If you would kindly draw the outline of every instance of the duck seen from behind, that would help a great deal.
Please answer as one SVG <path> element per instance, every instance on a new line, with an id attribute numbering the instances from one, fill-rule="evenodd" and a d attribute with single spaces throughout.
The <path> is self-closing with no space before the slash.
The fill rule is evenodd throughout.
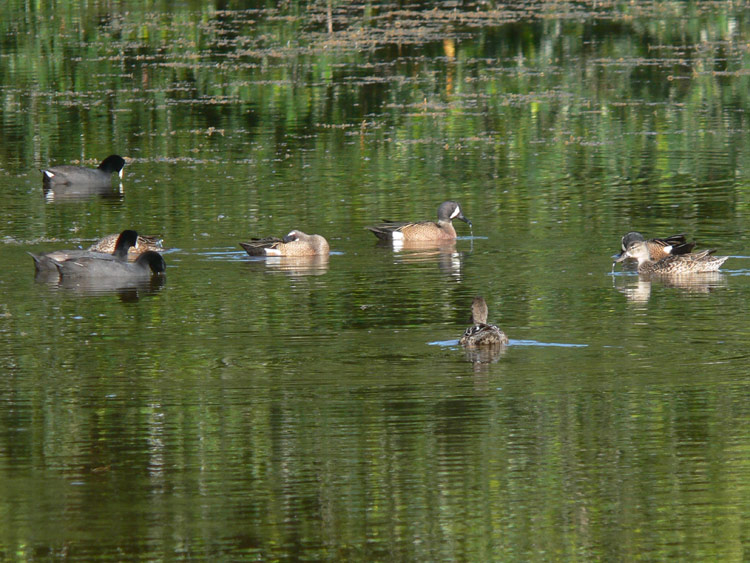
<path id="1" fill-rule="evenodd" d="M 113 173 L 117 173 L 121 181 L 123 174 L 123 169 L 126 163 L 125 159 L 118 155 L 110 155 L 100 163 L 96 169 L 72 165 L 61 165 L 42 170 L 43 176 L 43 184 L 48 187 L 53 188 L 57 186 L 79 185 L 98 186 L 102 185 L 107 186 L 111 184 L 111 177 Z"/>
<path id="2" fill-rule="evenodd" d="M 479 347 L 499 346 L 508 344 L 509 340 L 505 333 L 496 326 L 487 323 L 488 313 L 488 308 L 486 302 L 483 297 L 478 296 L 473 299 L 472 306 L 472 320 L 473 326 L 467 328 L 458 343 L 466 348 Z"/>
<path id="3" fill-rule="evenodd" d="M 34 260 L 36 272 L 49 272 L 53 273 L 58 272 L 57 264 L 72 259 L 76 259 L 86 257 L 95 257 L 102 260 L 126 261 L 128 255 L 129 249 L 136 245 L 138 238 L 137 232 L 133 230 L 124 230 L 117 237 L 112 253 L 94 252 L 90 250 L 75 249 L 73 250 L 58 250 L 41 254 L 37 254 L 29 253 Z"/>
<path id="4" fill-rule="evenodd" d="M 454 201 L 445 201 L 438 207 L 438 221 L 402 222 L 385 221 L 381 224 L 364 227 L 371 231 L 381 240 L 392 241 L 418 242 L 429 241 L 451 240 L 456 238 L 457 234 L 452 222 L 453 218 L 465 221 L 471 228 L 472 222 L 463 215 L 459 204 Z"/>
<path id="5" fill-rule="evenodd" d="M 627 254 L 627 250 L 630 245 L 635 242 L 645 242 L 648 248 L 651 260 L 658 261 L 671 255 L 678 255 L 690 253 L 696 245 L 695 241 L 687 242 L 686 235 L 682 234 L 672 235 L 668 237 L 647 239 L 639 232 L 631 231 L 622 237 L 621 242 L 621 252 L 613 256 L 615 264 L 630 258 Z"/>
<path id="6" fill-rule="evenodd" d="M 328 255 L 330 251 L 329 244 L 323 236 L 315 234 L 309 235 L 297 229 L 290 231 L 284 238 L 270 237 L 253 240 L 249 242 L 239 242 L 240 246 L 251 256 L 270 256 L 293 257 Z"/>
<path id="7" fill-rule="evenodd" d="M 710 255 L 716 251 L 711 249 L 695 253 L 675 255 L 670 255 L 657 261 L 652 258 L 646 241 L 635 241 L 630 243 L 626 251 L 626 256 L 638 260 L 638 274 L 683 274 L 713 272 L 717 271 L 729 256 L 714 256 Z"/>

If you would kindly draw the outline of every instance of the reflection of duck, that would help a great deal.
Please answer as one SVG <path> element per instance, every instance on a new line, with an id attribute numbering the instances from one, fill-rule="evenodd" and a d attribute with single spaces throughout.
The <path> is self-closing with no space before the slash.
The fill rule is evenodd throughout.
<path id="1" fill-rule="evenodd" d="M 621 286 L 615 286 L 617 290 L 625 295 L 628 302 L 635 304 L 640 304 L 647 303 L 650 297 L 651 291 L 651 280 L 646 277 L 640 276 L 629 276 L 625 284 Z"/>
<path id="2" fill-rule="evenodd" d="M 658 261 L 671 255 L 687 254 L 693 249 L 696 243 L 692 242 L 688 243 L 685 234 L 674 235 L 664 238 L 654 238 L 646 240 L 640 232 L 629 232 L 621 238 L 621 252 L 613 256 L 615 263 L 621 262 L 630 257 L 627 254 L 627 249 L 632 243 L 639 242 L 646 242 L 651 260 Z"/>
<path id="3" fill-rule="evenodd" d="M 277 270 L 285 273 L 291 276 L 316 275 L 320 275 L 328 272 L 329 260 L 329 254 L 324 255 L 304 256 L 290 257 L 270 256 L 264 261 L 267 268 Z"/>
<path id="4" fill-rule="evenodd" d="M 261 239 L 254 239 L 249 242 L 239 242 L 240 246 L 251 256 L 282 256 L 293 257 L 323 255 L 328 255 L 330 250 L 327 240 L 323 237 L 316 234 L 310 235 L 298 230 L 292 230 L 282 239 L 274 237 L 269 237 Z"/>
<path id="5" fill-rule="evenodd" d="M 67 260 L 92 256 L 104 260 L 124 261 L 127 257 L 129 249 L 136 244 L 138 237 L 137 232 L 133 230 L 124 230 L 118 236 L 111 254 L 78 249 L 72 250 L 59 250 L 37 255 L 29 253 L 34 260 L 36 272 L 58 273 L 58 264 Z"/>
<path id="6" fill-rule="evenodd" d="M 725 275 L 718 271 L 709 272 L 681 274 L 660 274 L 656 273 L 649 275 L 629 276 L 625 278 L 619 278 L 626 280 L 624 284 L 616 286 L 617 290 L 624 294 L 629 302 L 635 304 L 643 304 L 649 301 L 653 281 L 664 287 L 677 289 L 689 293 L 707 294 L 719 288 L 726 287 L 727 283 Z"/>
<path id="7" fill-rule="evenodd" d="M 459 344 L 465 347 L 486 347 L 501 346 L 508 343 L 508 337 L 495 325 L 487 324 L 488 310 L 487 304 L 483 297 L 479 296 L 473 299 L 472 306 L 472 320 L 473 326 L 467 328 L 460 340 Z"/>
<path id="8" fill-rule="evenodd" d="M 134 302 L 144 295 L 155 294 L 165 285 L 166 277 L 162 275 L 153 275 L 147 278 L 138 277 L 134 278 L 130 277 L 123 278 L 119 277 L 63 277 L 49 284 L 51 287 L 58 288 L 81 295 L 90 296 L 108 294 L 117 294 L 123 302 Z"/>
<path id="9" fill-rule="evenodd" d="M 382 224 L 365 227 L 382 240 L 395 241 L 429 241 L 455 239 L 457 235 L 452 223 L 452 219 L 459 219 L 471 226 L 471 221 L 463 215 L 458 203 L 454 201 L 445 201 L 438 207 L 438 221 L 406 222 L 398 222 L 386 221 Z"/>
<path id="10" fill-rule="evenodd" d="M 728 256 L 710 256 L 715 250 L 705 250 L 701 252 L 676 255 L 670 255 L 657 261 L 652 260 L 646 241 L 635 241 L 630 243 L 626 251 L 626 256 L 634 258 L 638 261 L 638 273 L 643 274 L 680 274 L 710 272 L 716 271 L 727 260 Z"/>
<path id="11" fill-rule="evenodd" d="M 141 254 L 149 250 L 159 252 L 163 251 L 162 242 L 160 238 L 156 236 L 138 235 L 136 243 L 128 250 L 127 255 L 130 259 L 134 259 Z M 114 253 L 118 239 L 120 235 L 112 234 L 104 237 L 89 247 L 88 251 L 104 253 Z"/>
<path id="12" fill-rule="evenodd" d="M 666 287 L 676 288 L 690 292 L 699 293 L 708 293 L 717 288 L 726 287 L 727 283 L 725 275 L 719 271 L 711 271 L 698 274 L 663 276 L 660 281 Z"/>
<path id="13" fill-rule="evenodd" d="M 100 163 L 98 167 L 95 169 L 71 165 L 65 165 L 57 166 L 42 170 L 43 174 L 43 182 L 46 186 L 51 187 L 71 185 L 104 185 L 109 186 L 111 182 L 111 177 L 113 173 L 117 173 L 122 180 L 123 168 L 126 163 L 125 159 L 117 155 L 110 155 Z"/>
<path id="14" fill-rule="evenodd" d="M 467 347 L 464 350 L 466 360 L 474 364 L 476 372 L 485 369 L 482 367 L 486 364 L 496 363 L 507 350 L 507 346 L 503 345 L 495 345 L 497 346 Z"/>
<path id="15" fill-rule="evenodd" d="M 44 184 L 44 195 L 47 202 L 75 201 L 88 199 L 95 196 L 99 196 L 104 199 L 123 199 L 123 194 L 122 189 L 115 189 L 110 185 L 67 185 L 50 187 Z"/>
<path id="16" fill-rule="evenodd" d="M 461 272 L 463 254 L 457 251 L 455 238 L 449 240 L 405 242 L 395 240 L 391 243 L 379 240 L 379 245 L 387 246 L 395 252 L 394 257 L 396 261 L 403 263 L 436 262 L 442 272 L 450 276 L 459 276 Z"/>

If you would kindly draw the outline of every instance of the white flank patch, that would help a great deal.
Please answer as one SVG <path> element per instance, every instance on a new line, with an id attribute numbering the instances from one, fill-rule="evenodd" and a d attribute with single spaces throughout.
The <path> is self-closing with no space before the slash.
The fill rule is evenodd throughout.
<path id="1" fill-rule="evenodd" d="M 121 168 L 118 174 L 120 179 L 122 180 L 123 176 L 124 168 L 122 170 Z"/>
<path id="2" fill-rule="evenodd" d="M 393 231 L 392 234 L 392 240 L 397 241 L 401 241 L 405 238 L 404 237 L 403 233 L 400 231 Z"/>
<path id="3" fill-rule="evenodd" d="M 271 256 L 281 256 L 281 251 L 275 248 L 266 248 L 265 251 L 266 255 Z"/>
<path id="4" fill-rule="evenodd" d="M 667 253 L 671 253 L 673 246 L 672 245 L 668 245 L 664 247 L 664 251 Z"/>

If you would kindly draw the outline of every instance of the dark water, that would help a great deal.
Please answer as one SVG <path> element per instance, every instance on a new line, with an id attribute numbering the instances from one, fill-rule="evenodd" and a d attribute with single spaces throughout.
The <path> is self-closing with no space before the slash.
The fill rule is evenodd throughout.
<path id="1" fill-rule="evenodd" d="M 281 9 L 239 2 L 118 7 L 104 2 L 7 3 L 0 17 L 0 171 L 0 292 L 0 551 L 6 560 L 90 559 L 333 560 L 745 560 L 749 516 L 750 364 L 746 306 L 749 296 L 748 11 L 737 3 L 520 4 L 511 9 L 493 5 L 285 4 Z M 30 252 L 77 247 L 126 228 L 163 236 L 168 267 L 165 283 L 126 289 L 57 287 L 35 282 Z M 610 265 L 622 235 L 633 228 L 653 237 L 683 232 L 730 258 L 716 276 L 649 283 Z M 474 228 L 458 222 L 455 246 L 395 249 L 379 245 L 364 226 L 386 219 L 430 219 L 447 199 L 458 200 Z M 104 196 L 44 197 L 39 167 L 81 161 L 93 166 L 112 152 L 129 157 L 123 182 Z M 254 260 L 236 244 L 253 236 L 282 235 L 294 228 L 327 236 L 333 252 L 327 262 Z M 482 294 L 489 302 L 490 316 L 512 339 L 500 356 L 477 358 L 458 348 L 473 296 Z"/>

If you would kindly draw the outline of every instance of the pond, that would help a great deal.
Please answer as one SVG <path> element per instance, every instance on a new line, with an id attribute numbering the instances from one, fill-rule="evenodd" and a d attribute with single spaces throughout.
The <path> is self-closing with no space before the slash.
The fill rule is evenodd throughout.
<path id="1" fill-rule="evenodd" d="M 0 552 L 7 560 L 458 560 L 477 561 L 687 559 L 742 561 L 749 544 L 750 336 L 746 314 L 750 291 L 750 74 L 750 10 L 740 2 L 703 2 L 454 3 L 222 2 L 12 2 L 0 7 L 0 128 L 0 254 L 0 400 Z M 31 253 L 88 246 L 100 237 L 126 229 L 163 238 L 166 273 L 164 279 L 130 288 L 69 286 L 36 281 Z M 623 234 L 632 230 L 659 237 L 681 233 L 729 258 L 716 275 L 652 281 L 611 263 Z M 434 220 L 441 201 L 456 200 L 473 225 L 457 222 L 455 244 L 384 246 L 365 227 L 387 220 Z M 102 193 L 44 193 L 40 168 L 69 163 L 94 167 L 110 153 L 128 158 L 123 177 Z M 325 261 L 251 258 L 238 244 L 254 237 L 282 236 L 294 229 L 326 236 L 332 253 Z M 490 319 L 508 334 L 511 344 L 498 353 L 478 356 L 458 346 L 477 294 L 488 301 Z"/>

